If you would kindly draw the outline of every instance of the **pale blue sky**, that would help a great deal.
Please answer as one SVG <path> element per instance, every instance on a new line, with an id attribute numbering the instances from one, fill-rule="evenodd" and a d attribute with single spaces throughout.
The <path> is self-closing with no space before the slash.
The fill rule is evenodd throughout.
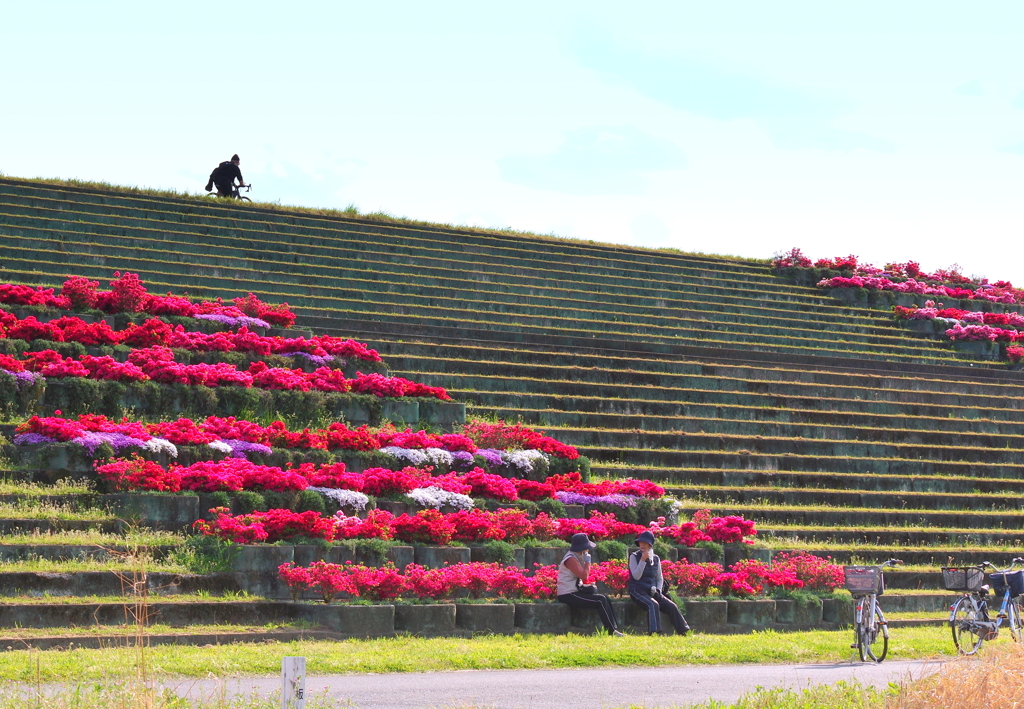
<path id="1" fill-rule="evenodd" d="M 853 253 L 878 262 L 916 258 L 928 269 L 959 262 L 967 272 L 1024 282 L 1022 234 L 1024 171 L 1024 5 L 1020 3 L 866 2 L 846 5 L 815 2 L 520 3 L 177 3 L 43 2 L 0 4 L 0 35 L 5 55 L 0 92 L 0 171 L 8 175 L 80 178 L 198 192 L 216 163 L 237 152 L 258 199 L 314 206 L 347 206 L 442 222 L 514 228 L 607 241 L 763 257 L 798 244 L 813 256 Z"/>

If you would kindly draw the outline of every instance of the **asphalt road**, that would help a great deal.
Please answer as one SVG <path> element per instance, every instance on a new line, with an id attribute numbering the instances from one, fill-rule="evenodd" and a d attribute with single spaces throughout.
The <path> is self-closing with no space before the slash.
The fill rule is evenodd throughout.
<path id="1" fill-rule="evenodd" d="M 309 676 L 306 681 L 307 696 L 327 694 L 359 709 L 447 709 L 455 707 L 481 709 L 607 709 L 632 705 L 651 709 L 699 703 L 712 699 L 729 702 L 759 686 L 797 688 L 852 679 L 879 687 L 908 678 L 918 678 L 937 669 L 938 664 L 919 660 L 877 664 L 857 663 L 785 665 L 749 665 L 486 671 L 467 671 L 371 675 Z M 196 698 L 226 691 L 232 694 L 269 694 L 281 688 L 280 676 L 223 681 L 211 680 L 188 681 L 174 686 L 179 694 Z"/>

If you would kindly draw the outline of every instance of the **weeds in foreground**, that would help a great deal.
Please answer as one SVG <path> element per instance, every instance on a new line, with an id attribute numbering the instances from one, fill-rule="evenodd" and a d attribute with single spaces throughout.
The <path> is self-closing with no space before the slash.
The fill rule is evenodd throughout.
<path id="1" fill-rule="evenodd" d="M 281 702 L 279 690 L 265 697 L 255 694 L 230 695 L 222 689 L 215 690 L 209 695 L 191 699 L 180 696 L 174 689 L 145 683 L 131 682 L 126 683 L 98 681 L 90 683 L 81 683 L 72 687 L 36 687 L 28 688 L 8 685 L 0 690 L 0 709 L 250 709 L 279 709 Z M 346 700 L 333 699 L 325 693 L 314 693 L 307 698 L 306 709 L 331 709 L 354 706 Z"/>
<path id="2" fill-rule="evenodd" d="M 1024 694 L 1024 650 L 1017 643 L 989 649 L 976 657 L 962 657 L 947 663 L 936 673 L 904 687 L 896 699 L 888 705 L 891 709 L 932 709 L 938 707 L 945 709 L 973 709 L 977 707 L 1021 707 Z"/>

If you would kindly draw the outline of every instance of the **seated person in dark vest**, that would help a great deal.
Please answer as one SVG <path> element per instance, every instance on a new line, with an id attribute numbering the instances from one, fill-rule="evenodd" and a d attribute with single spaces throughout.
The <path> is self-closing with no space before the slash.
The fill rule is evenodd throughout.
<path id="1" fill-rule="evenodd" d="M 584 585 L 589 575 L 591 560 L 589 551 L 596 546 L 584 532 L 572 535 L 570 549 L 564 556 L 558 567 L 556 592 L 558 601 L 571 607 L 590 609 L 598 611 L 605 628 L 611 635 L 622 636 L 618 629 L 611 602 L 605 595 L 597 594 L 593 586 Z"/>
<path id="2" fill-rule="evenodd" d="M 651 634 L 659 633 L 661 629 L 661 612 L 668 615 L 677 633 L 685 635 L 690 629 L 684 617 L 674 602 L 662 594 L 663 580 L 661 561 L 653 550 L 655 539 L 651 531 L 643 531 L 636 540 L 636 544 L 641 548 L 629 555 L 629 575 L 628 592 L 634 602 L 645 607 L 648 612 L 648 627 Z"/>

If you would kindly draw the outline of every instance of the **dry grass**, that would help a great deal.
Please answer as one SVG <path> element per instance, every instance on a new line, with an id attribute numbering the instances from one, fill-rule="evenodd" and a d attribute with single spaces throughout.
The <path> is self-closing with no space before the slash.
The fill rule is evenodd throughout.
<path id="1" fill-rule="evenodd" d="M 888 709 L 974 709 L 978 707 L 998 707 L 1008 709 L 1019 709 L 1024 706 L 1024 649 L 1015 644 L 992 649 L 975 657 L 958 658 L 945 664 L 937 673 L 903 687 L 899 694 L 888 702 Z"/>

